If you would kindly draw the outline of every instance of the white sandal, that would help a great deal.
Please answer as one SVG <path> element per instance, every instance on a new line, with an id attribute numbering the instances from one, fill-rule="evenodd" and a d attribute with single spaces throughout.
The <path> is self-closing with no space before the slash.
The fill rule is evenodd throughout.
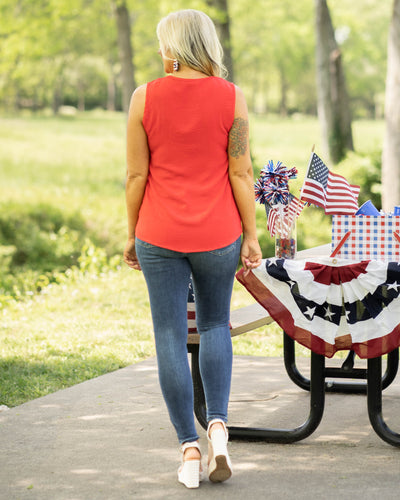
<path id="1" fill-rule="evenodd" d="M 208 445 L 208 475 L 211 482 L 222 482 L 230 478 L 232 474 L 232 465 L 229 457 L 227 448 L 228 438 L 228 433 L 225 422 L 220 419 L 214 419 L 209 422 L 207 431 Z M 213 424 L 218 422 L 223 425 L 224 429 L 214 429 L 210 435 L 210 429 Z"/>
<path id="2" fill-rule="evenodd" d="M 183 444 L 181 448 L 182 456 L 182 464 L 178 470 L 178 478 L 179 482 L 183 483 L 187 488 L 199 488 L 199 483 L 203 478 L 203 472 L 201 464 L 201 459 L 188 460 L 184 460 L 184 455 L 185 451 L 189 448 L 197 448 L 201 454 L 200 446 L 197 441 L 193 442 L 187 442 Z"/>

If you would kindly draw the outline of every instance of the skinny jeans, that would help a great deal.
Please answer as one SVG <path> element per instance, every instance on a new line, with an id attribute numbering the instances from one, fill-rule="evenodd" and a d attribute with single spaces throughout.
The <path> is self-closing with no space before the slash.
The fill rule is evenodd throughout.
<path id="1" fill-rule="evenodd" d="M 155 246 L 136 238 L 136 253 L 145 278 L 148 290 L 154 330 L 160 386 L 172 423 L 175 428 L 180 443 L 198 440 L 193 411 L 194 397 L 187 351 L 187 306 L 189 282 L 192 275 L 195 299 L 197 329 L 200 335 L 199 362 L 206 402 L 208 421 L 218 417 L 227 423 L 227 417 L 232 368 L 232 346 L 229 323 L 231 298 L 234 278 L 240 253 L 241 237 L 226 247 L 210 251 L 186 253 L 178 252 Z"/>

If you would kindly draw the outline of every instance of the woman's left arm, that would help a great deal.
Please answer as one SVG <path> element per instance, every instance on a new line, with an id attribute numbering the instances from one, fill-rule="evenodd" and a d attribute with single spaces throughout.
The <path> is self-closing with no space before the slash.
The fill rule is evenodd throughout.
<path id="1" fill-rule="evenodd" d="M 124 252 L 124 261 L 130 267 L 137 270 L 141 270 L 136 254 L 135 245 L 135 233 L 140 207 L 142 203 L 147 181 L 149 166 L 149 152 L 147 136 L 142 123 L 143 118 L 146 94 L 146 85 L 137 88 L 133 94 L 130 105 L 127 127 L 127 166 L 126 189 L 126 199 L 128 223 L 128 240 Z"/>
<path id="2" fill-rule="evenodd" d="M 240 88 L 236 87 L 236 100 L 234 121 L 229 134 L 228 154 L 229 160 L 229 177 L 234 197 L 238 208 L 242 223 L 243 229 L 243 238 L 241 250 L 241 258 L 243 266 L 246 272 L 260 265 L 262 256 L 261 251 L 257 237 L 255 209 L 254 186 L 253 171 L 250 154 L 249 141 L 249 129 L 247 105 L 243 94 Z"/>

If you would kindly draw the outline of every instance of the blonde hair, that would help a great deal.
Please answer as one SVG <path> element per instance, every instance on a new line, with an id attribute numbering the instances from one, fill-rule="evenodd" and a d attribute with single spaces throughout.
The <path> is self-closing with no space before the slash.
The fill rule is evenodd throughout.
<path id="1" fill-rule="evenodd" d="M 226 76 L 227 72 L 222 62 L 223 54 L 223 50 L 217 35 L 214 23 L 206 14 L 200 11 L 192 9 L 185 9 L 170 14 L 162 19 L 157 26 L 157 36 L 159 40 L 161 53 L 164 59 L 176 60 L 180 63 L 191 68 L 211 76 L 218 76 L 222 77 Z"/>

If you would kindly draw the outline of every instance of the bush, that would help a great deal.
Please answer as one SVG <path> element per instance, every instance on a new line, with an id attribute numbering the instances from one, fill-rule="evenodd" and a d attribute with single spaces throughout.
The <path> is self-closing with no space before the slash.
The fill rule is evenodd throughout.
<path id="1" fill-rule="evenodd" d="M 17 204 L 8 204 L 6 209 L 0 205 L 0 303 L 5 304 L 11 300 L 16 299 L 39 292 L 49 284 L 62 280 L 62 275 L 69 269 L 77 269 L 81 272 L 101 273 L 105 268 L 115 267 L 121 258 L 108 256 L 105 250 L 99 248 L 95 245 L 101 245 L 101 239 L 93 231 L 88 229 L 88 225 L 78 212 L 65 213 L 58 208 L 48 204 L 27 205 Z"/>
<path id="2" fill-rule="evenodd" d="M 51 271 L 63 269 L 73 264 L 77 258 L 87 233 L 86 225 L 79 213 L 66 214 L 57 208 L 47 204 L 30 205 L 14 204 L 10 207 L 9 203 L 7 207 L 0 207 L 0 244 L 14 249 L 11 253 L 10 270 L 15 271 L 22 267 L 26 267 L 33 270 Z"/>
<path id="3" fill-rule="evenodd" d="M 381 185 L 382 151 L 378 150 L 371 153 L 356 153 L 350 152 L 347 156 L 337 167 L 336 172 L 346 177 L 349 182 L 360 186 L 360 192 L 358 201 L 360 206 L 369 199 L 379 211 L 382 207 L 381 194 Z"/>

